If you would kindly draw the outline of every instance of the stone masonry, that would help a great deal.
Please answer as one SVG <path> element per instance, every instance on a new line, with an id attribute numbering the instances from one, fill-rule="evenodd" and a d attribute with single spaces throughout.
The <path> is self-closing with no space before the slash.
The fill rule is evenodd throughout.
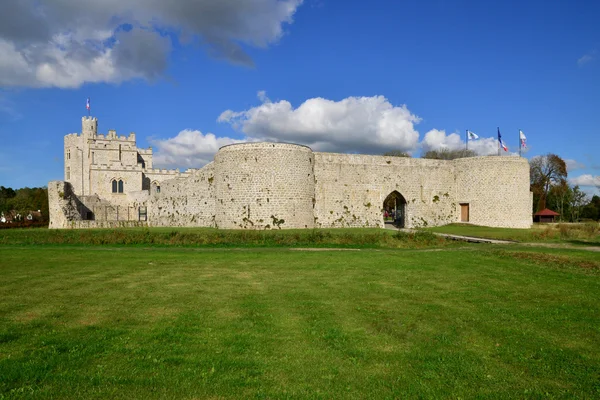
<path id="1" fill-rule="evenodd" d="M 364 155 L 314 152 L 306 146 L 283 143 L 241 143 L 222 147 L 217 153 L 213 162 L 200 169 L 183 171 L 152 168 L 152 149 L 137 149 L 134 133 L 118 137 L 114 131 L 102 136 L 97 133 L 97 119 L 83 117 L 81 134 L 65 135 L 65 181 L 49 182 L 50 228 L 112 227 L 117 226 L 197 226 L 230 229 L 258 229 L 334 227 L 384 227 L 384 201 L 393 195 L 404 227 L 434 226 L 463 221 L 478 225 L 498 227 L 529 228 L 532 222 L 531 211 L 532 198 L 529 189 L 529 164 L 525 158 L 505 156 L 472 157 L 448 161 Z"/>

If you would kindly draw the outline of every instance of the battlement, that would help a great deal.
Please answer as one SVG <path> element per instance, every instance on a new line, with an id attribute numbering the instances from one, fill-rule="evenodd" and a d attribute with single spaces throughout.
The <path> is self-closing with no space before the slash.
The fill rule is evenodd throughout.
<path id="1" fill-rule="evenodd" d="M 134 142 L 135 144 L 136 138 L 135 134 L 136 133 L 132 132 L 127 136 L 121 135 L 122 136 L 117 136 L 116 130 L 109 130 L 107 134 L 106 135 L 102 134 L 98 134 L 94 137 L 99 140 L 112 140 L 121 141 Z"/>
<path id="2" fill-rule="evenodd" d="M 82 123 L 86 121 L 93 121 L 97 122 L 97 117 L 85 116 L 83 117 L 82 118 Z"/>
<path id="3" fill-rule="evenodd" d="M 132 166 L 117 164 L 97 164 L 90 166 L 90 169 L 97 170 L 108 170 L 129 171 L 137 171 L 141 172 L 145 170 L 138 165 Z"/>
<path id="4" fill-rule="evenodd" d="M 152 174 L 161 174 L 176 175 L 180 175 L 181 173 L 179 169 L 169 169 L 153 168 L 149 168 L 144 170 L 145 173 Z"/>

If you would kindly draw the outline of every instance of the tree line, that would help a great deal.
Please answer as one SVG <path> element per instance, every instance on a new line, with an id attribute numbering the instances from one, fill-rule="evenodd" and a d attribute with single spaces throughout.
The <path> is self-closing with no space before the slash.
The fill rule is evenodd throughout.
<path id="1" fill-rule="evenodd" d="M 15 190 L 9 187 L 0 186 L 0 214 L 4 213 L 6 215 L 13 212 L 20 214 L 24 218 L 31 211 L 36 211 L 40 210 L 42 221 L 49 221 L 48 198 L 47 188 L 29 188 L 27 187 Z"/>

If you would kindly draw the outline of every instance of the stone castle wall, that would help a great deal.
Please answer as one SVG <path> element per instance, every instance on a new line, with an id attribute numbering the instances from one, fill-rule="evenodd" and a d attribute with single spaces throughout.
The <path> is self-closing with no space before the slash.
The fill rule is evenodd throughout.
<path id="1" fill-rule="evenodd" d="M 176 226 L 189 227 L 194 226 L 207 227 L 214 226 L 215 212 L 215 191 L 213 163 L 209 163 L 203 168 L 194 172 L 190 176 L 182 178 L 176 178 L 162 182 L 159 191 L 154 187 L 148 202 L 148 220 L 152 226 Z"/>
<path id="2" fill-rule="evenodd" d="M 216 189 L 215 194 L 216 208 L 215 225 L 220 228 L 231 229 L 257 229 L 274 228 L 279 226 L 287 228 L 312 228 L 314 224 L 314 154 L 310 148 L 300 145 L 280 143 L 246 143 L 226 146 L 220 149 L 215 158 L 215 179 Z"/>
<path id="3" fill-rule="evenodd" d="M 411 158 L 325 153 L 315 153 L 316 202 L 315 215 L 318 227 L 328 227 L 383 226 L 382 206 L 385 198 L 395 190 L 406 199 L 406 227 L 414 227 L 428 225 L 442 225 L 456 220 L 453 203 L 455 196 L 454 169 L 451 161 L 416 159 Z"/>
<path id="4" fill-rule="evenodd" d="M 502 157 L 493 156 L 458 159 L 453 161 L 456 171 L 457 203 L 468 203 L 470 211 L 470 223 L 480 225 L 497 227 L 528 228 L 532 226 L 532 198 L 530 194 L 530 186 L 529 163 L 525 158 L 517 157 Z"/>
<path id="5" fill-rule="evenodd" d="M 103 135 L 97 135 L 97 119 L 82 118 L 82 134 L 65 135 L 65 177 L 68 182 L 54 180 L 49 186 L 51 228 L 74 228 L 100 226 L 121 226 L 125 222 L 153 226 L 202 226 L 229 229 L 255 229 L 333 227 L 380 227 L 384 226 L 383 209 L 385 199 L 394 192 L 401 200 L 405 227 L 435 226 L 461 221 L 461 204 L 468 204 L 470 223 L 484 226 L 527 228 L 531 226 L 531 194 L 529 190 L 529 165 L 526 159 L 518 157 L 474 157 L 449 161 L 379 156 L 314 152 L 307 146 L 283 143 L 242 143 L 222 147 L 217 153 L 213 162 L 198 170 L 179 171 L 152 168 L 152 150 L 136 148 L 135 135 L 117 136 L 115 130 Z M 112 193 L 112 180 L 123 180 L 124 193 Z"/>

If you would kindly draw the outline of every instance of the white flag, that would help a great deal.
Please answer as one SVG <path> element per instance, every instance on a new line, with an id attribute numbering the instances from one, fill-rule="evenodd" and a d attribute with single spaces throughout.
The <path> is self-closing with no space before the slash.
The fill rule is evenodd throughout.
<path id="1" fill-rule="evenodd" d="M 469 131 L 467 131 L 468 133 L 468 138 L 471 140 L 475 140 L 479 138 L 479 136 L 473 132 Z"/>
<path id="2" fill-rule="evenodd" d="M 526 137 L 524 133 L 520 129 L 519 134 L 521 145 L 522 148 L 526 147 Z"/>

